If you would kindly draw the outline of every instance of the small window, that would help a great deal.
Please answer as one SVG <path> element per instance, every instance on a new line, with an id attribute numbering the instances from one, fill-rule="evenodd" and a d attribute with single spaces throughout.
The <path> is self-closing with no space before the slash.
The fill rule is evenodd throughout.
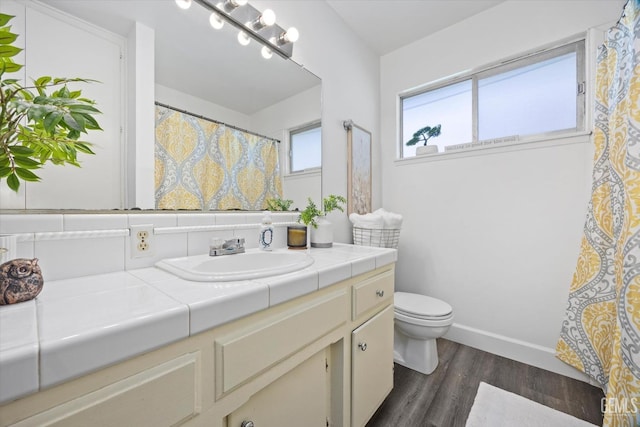
<path id="1" fill-rule="evenodd" d="M 546 134 L 561 131 L 578 131 L 584 129 L 584 40 L 574 43 L 521 58 L 465 76 L 445 85 L 441 85 L 421 92 L 401 97 L 402 118 L 401 135 L 401 157 L 410 157 L 415 155 L 416 145 L 421 145 L 428 139 L 428 145 L 437 145 L 442 153 L 447 146 L 471 143 L 495 139 Z M 432 128 L 440 125 L 439 134 L 427 133 L 419 135 L 419 142 L 415 145 L 405 145 L 418 133 L 428 127 Z"/>
<path id="2" fill-rule="evenodd" d="M 460 144 L 462 140 L 467 142 L 472 140 L 472 80 L 466 80 L 461 82 L 419 94 L 403 100 L 403 139 L 404 143 L 410 140 L 416 131 L 427 126 L 433 127 L 441 124 L 441 135 L 428 141 L 428 145 L 437 145 L 441 153 L 446 145 Z M 403 144 L 403 157 L 415 156 L 416 147 L 423 142 L 413 145 Z"/>
<path id="3" fill-rule="evenodd" d="M 321 124 L 318 122 L 295 130 L 290 131 L 289 169 L 290 173 L 300 172 L 321 168 Z"/>

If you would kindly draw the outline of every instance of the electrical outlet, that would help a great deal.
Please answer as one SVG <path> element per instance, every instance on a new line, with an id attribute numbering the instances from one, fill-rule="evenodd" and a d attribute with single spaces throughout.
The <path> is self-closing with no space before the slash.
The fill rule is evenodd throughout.
<path id="1" fill-rule="evenodd" d="M 133 258 L 149 257 L 153 255 L 155 247 L 154 244 L 153 224 L 144 224 L 142 225 L 134 225 L 130 226 L 131 256 Z"/>

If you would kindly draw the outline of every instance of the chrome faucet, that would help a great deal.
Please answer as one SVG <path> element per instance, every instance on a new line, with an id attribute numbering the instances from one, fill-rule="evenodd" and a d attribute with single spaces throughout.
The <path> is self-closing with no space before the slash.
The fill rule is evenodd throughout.
<path id="1" fill-rule="evenodd" d="M 232 255 L 230 254 L 245 253 L 245 248 L 244 246 L 245 242 L 245 238 L 234 238 L 233 239 L 225 240 L 221 239 L 215 244 L 212 243 L 209 255 L 211 256 Z"/>

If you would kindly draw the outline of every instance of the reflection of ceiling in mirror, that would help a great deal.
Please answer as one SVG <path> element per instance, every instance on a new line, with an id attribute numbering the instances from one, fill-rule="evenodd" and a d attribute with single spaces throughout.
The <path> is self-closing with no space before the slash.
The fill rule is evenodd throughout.
<path id="1" fill-rule="evenodd" d="M 115 33 L 125 36 L 130 32 L 134 22 L 139 22 L 155 30 L 156 83 L 245 114 L 249 115 L 319 84 L 319 79 L 290 60 L 285 60 L 275 55 L 268 61 L 261 56 L 259 44 L 255 41 L 244 47 L 236 41 L 237 30 L 227 24 L 220 30 L 214 30 L 208 23 L 209 12 L 195 2 L 189 10 L 180 10 L 173 0 L 158 1 L 138 0 L 47 0 L 48 4 Z"/>

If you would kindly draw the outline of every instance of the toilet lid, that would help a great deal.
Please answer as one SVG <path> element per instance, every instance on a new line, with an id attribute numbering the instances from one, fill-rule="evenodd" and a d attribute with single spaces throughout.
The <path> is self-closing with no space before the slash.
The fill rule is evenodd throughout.
<path id="1" fill-rule="evenodd" d="M 445 317 L 451 315 L 453 310 L 451 306 L 445 302 L 434 298 L 419 294 L 399 292 L 394 292 L 394 303 L 396 311 L 412 316 L 423 318 L 434 318 Z"/>

